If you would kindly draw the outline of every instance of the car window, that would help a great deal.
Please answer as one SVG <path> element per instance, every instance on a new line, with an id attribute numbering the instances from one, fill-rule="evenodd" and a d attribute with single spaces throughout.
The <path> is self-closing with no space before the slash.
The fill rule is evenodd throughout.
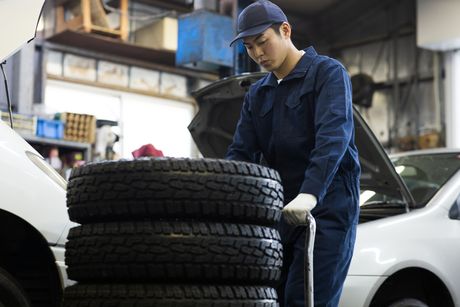
<path id="1" fill-rule="evenodd" d="M 424 206 L 434 195 L 460 168 L 460 153 L 446 153 L 444 154 L 430 154 L 403 156 L 396 158 L 392 161 L 395 166 L 395 168 L 406 184 L 418 206 Z"/>

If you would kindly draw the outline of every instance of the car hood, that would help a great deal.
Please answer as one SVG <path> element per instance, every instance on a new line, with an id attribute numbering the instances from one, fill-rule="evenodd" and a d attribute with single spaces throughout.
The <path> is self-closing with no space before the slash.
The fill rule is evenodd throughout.
<path id="1" fill-rule="evenodd" d="M 2 62 L 19 49 L 35 37 L 36 30 L 41 12 L 45 1 L 43 0 L 0 0 L 0 26 L 2 30 L 2 41 L 0 45 L 0 62 Z"/>
<path id="2" fill-rule="evenodd" d="M 250 73 L 229 77 L 215 82 L 197 91 L 192 94 L 199 106 L 198 112 L 188 127 L 196 144 L 204 157 L 215 158 L 223 158 L 232 140 L 239 117 L 244 97 L 250 86 L 266 74 L 264 73 Z M 354 108 L 355 140 L 359 153 L 362 171 L 361 176 L 361 189 L 370 189 L 390 195 L 398 196 L 402 195 L 409 207 L 414 207 L 413 199 L 401 178 L 396 172 L 392 163 L 382 147 L 358 111 Z"/>

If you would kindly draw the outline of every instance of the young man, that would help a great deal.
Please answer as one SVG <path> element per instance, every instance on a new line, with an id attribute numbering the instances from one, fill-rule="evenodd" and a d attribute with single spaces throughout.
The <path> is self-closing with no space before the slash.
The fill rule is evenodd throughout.
<path id="1" fill-rule="evenodd" d="M 282 238 L 284 249 L 284 262 L 283 283 L 278 292 L 283 307 L 304 306 L 304 261 L 305 227 L 300 227 L 309 211 L 314 216 L 317 224 L 314 252 L 314 290 L 315 306 L 337 306 L 352 256 L 359 210 L 359 179 L 360 169 L 358 155 L 354 140 L 354 130 L 350 80 L 345 68 L 337 61 L 327 57 L 318 55 L 312 47 L 299 51 L 291 41 L 291 27 L 285 15 L 279 7 L 268 1 L 257 1 L 243 10 L 238 18 L 238 34 L 232 43 L 241 39 L 250 57 L 270 73 L 252 86 L 246 96 L 232 144 L 228 149 L 227 158 L 258 163 L 262 156 L 267 164 L 280 173 L 284 188 L 286 205 L 283 210 L 283 218 L 278 227 Z"/>

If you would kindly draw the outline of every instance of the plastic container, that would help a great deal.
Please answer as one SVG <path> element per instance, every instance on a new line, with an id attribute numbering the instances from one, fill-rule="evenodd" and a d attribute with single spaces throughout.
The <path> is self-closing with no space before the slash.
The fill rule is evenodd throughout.
<path id="1" fill-rule="evenodd" d="M 56 139 L 62 139 L 64 134 L 64 123 L 58 120 L 50 120 L 39 118 L 37 120 L 37 126 L 36 135 L 40 137 Z"/>
<path id="2" fill-rule="evenodd" d="M 178 20 L 178 46 L 176 54 L 176 65 L 183 66 L 193 69 L 218 71 L 222 67 L 233 67 L 233 48 L 228 47 L 233 38 L 234 30 L 233 19 L 230 17 L 203 10 L 198 10 L 191 13 L 181 15 Z"/>

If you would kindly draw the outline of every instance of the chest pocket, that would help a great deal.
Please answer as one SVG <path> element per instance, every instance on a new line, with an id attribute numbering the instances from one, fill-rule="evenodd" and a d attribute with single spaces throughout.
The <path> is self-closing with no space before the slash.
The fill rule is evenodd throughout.
<path id="1" fill-rule="evenodd" d="M 314 133 L 314 91 L 313 82 L 309 82 L 305 80 L 301 87 L 295 84 L 291 85 L 284 100 L 284 104 L 281 105 L 281 109 L 279 113 L 281 117 L 280 124 L 282 133 L 287 137 L 308 137 L 309 135 Z"/>
<path id="2" fill-rule="evenodd" d="M 260 102 L 260 103 L 258 107 L 258 112 L 259 117 L 265 117 L 273 108 L 273 97 L 271 97 L 267 95 L 261 95 L 261 99 L 260 97 L 258 101 Z"/>

